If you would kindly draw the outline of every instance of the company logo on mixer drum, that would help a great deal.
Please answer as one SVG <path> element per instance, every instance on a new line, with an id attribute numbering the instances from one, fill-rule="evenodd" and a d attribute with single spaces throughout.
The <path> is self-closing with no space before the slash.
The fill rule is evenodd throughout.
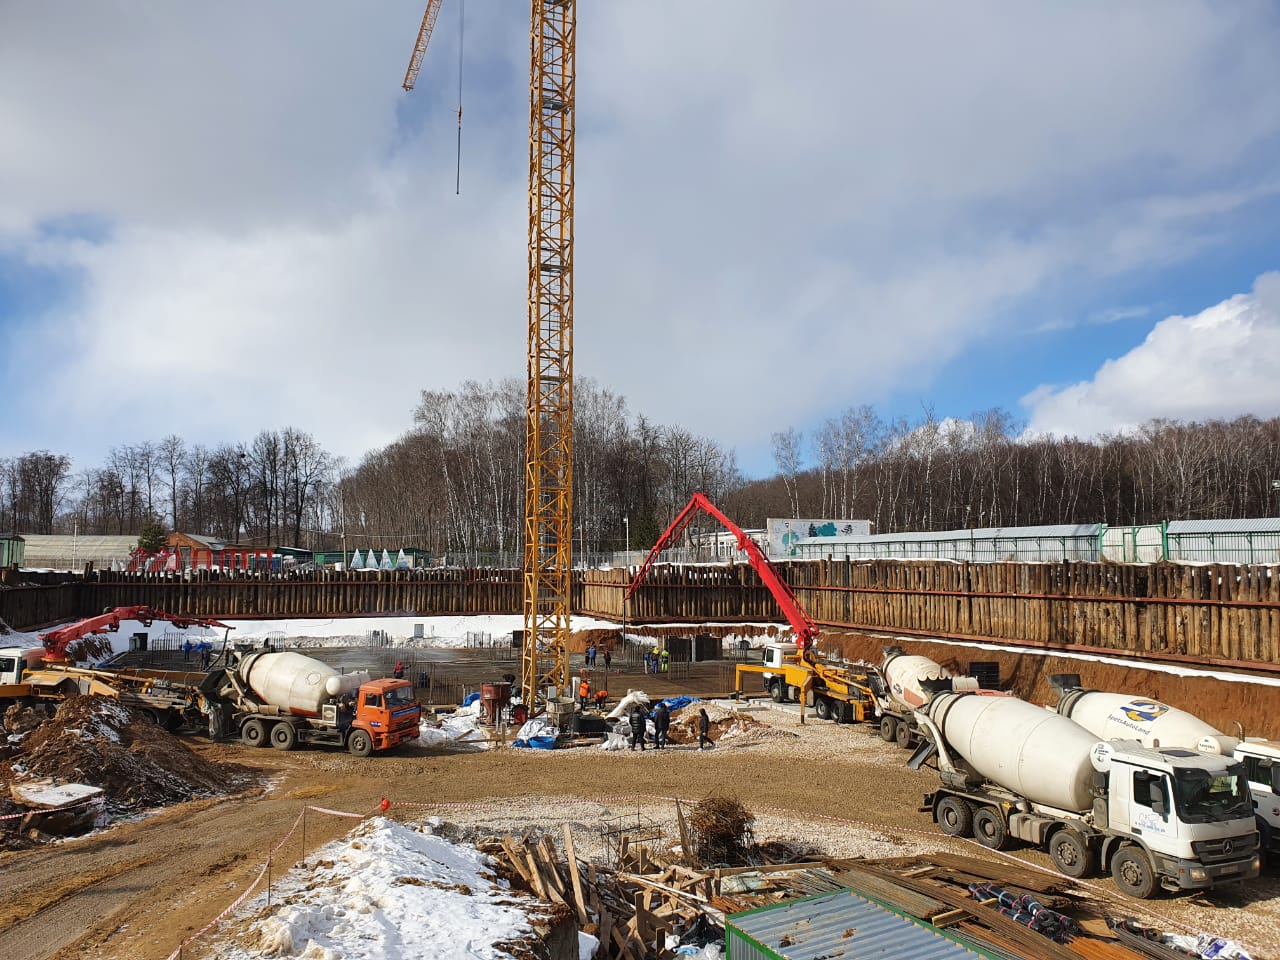
<path id="1" fill-rule="evenodd" d="M 1129 720 L 1151 722 L 1168 712 L 1170 708 L 1163 704 L 1147 700 L 1134 700 L 1121 709 Z"/>

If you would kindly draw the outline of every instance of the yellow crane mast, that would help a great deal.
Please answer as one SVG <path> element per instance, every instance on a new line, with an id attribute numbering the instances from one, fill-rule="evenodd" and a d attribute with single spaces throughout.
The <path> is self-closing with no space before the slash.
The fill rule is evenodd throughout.
<path id="1" fill-rule="evenodd" d="M 576 0 L 532 0 L 530 95 L 527 446 L 525 491 L 523 696 L 532 704 L 537 693 L 553 686 L 564 696 L 568 687 L 572 549 L 573 353 L 573 220 Z"/>
<path id="2" fill-rule="evenodd" d="M 524 632 L 521 679 L 523 698 L 532 708 L 552 686 L 561 695 L 568 695 L 572 549 L 573 355 L 573 221 L 576 0 L 531 0 L 527 402 L 523 595 Z M 442 0 L 429 0 L 403 87 L 413 88 Z"/>

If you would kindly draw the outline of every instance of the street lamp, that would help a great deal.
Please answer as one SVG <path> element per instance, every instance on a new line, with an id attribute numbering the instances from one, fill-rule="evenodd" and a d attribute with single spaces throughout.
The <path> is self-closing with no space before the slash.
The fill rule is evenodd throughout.
<path id="1" fill-rule="evenodd" d="M 628 580 L 630 576 L 629 551 L 629 517 L 625 514 L 623 518 L 625 535 L 624 568 L 627 573 Z M 624 644 L 626 641 L 627 619 L 627 595 L 626 591 L 630 585 L 624 582 L 624 597 L 622 607 L 623 618 L 622 637 Z"/>

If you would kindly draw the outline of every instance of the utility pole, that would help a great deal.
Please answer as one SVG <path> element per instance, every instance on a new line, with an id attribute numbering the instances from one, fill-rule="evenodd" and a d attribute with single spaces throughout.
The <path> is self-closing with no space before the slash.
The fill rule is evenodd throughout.
<path id="1" fill-rule="evenodd" d="M 629 517 L 624 514 L 623 520 L 625 533 L 624 568 L 627 572 L 628 578 L 630 574 L 629 551 Z M 625 644 L 626 641 L 626 634 L 628 622 L 628 598 L 625 592 L 622 607 L 623 618 L 622 635 L 622 639 Z"/>

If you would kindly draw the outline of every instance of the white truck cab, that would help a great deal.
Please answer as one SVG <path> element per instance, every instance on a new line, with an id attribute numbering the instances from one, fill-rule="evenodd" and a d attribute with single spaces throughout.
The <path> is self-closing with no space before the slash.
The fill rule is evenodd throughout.
<path id="1" fill-rule="evenodd" d="M 1225 757 L 1212 756 L 1185 749 L 1149 749 L 1134 741 L 1105 741 L 1095 745 L 1091 758 L 1094 768 L 1106 778 L 1105 811 L 1095 808 L 1095 815 L 1106 812 L 1104 823 L 1110 831 L 1140 839 L 1153 857 L 1158 872 L 1181 889 L 1195 889 L 1226 881 L 1258 876 L 1257 836 L 1248 830 L 1252 804 L 1244 766 Z"/>
<path id="2" fill-rule="evenodd" d="M 0 685 L 13 685 L 21 683 L 25 671 L 33 668 L 32 660 L 43 660 L 43 651 L 39 648 L 4 647 L 0 649 Z"/>
<path id="3" fill-rule="evenodd" d="M 1243 765 L 1249 784 L 1255 816 L 1264 851 L 1275 857 L 1280 851 L 1280 743 L 1258 738 L 1250 738 L 1238 741 L 1231 756 Z"/>

